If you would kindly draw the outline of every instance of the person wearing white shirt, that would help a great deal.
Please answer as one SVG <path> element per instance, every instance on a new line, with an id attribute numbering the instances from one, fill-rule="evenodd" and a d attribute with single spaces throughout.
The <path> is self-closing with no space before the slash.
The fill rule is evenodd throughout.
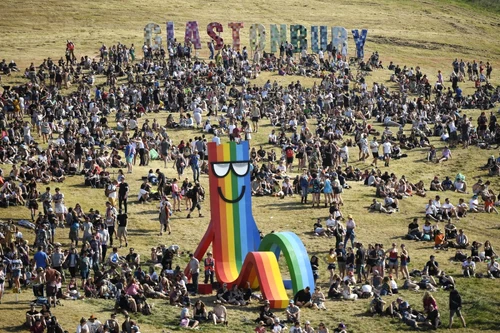
<path id="1" fill-rule="evenodd" d="M 346 167 L 347 167 L 349 158 L 349 154 L 348 147 L 346 143 L 344 143 L 342 147 L 340 149 L 340 156 L 342 159 L 342 160 Z"/>
<path id="2" fill-rule="evenodd" d="M 478 197 L 479 196 L 475 195 L 469 200 L 469 210 L 472 212 L 478 212 L 479 204 Z"/>
<path id="3" fill-rule="evenodd" d="M 392 150 L 392 145 L 389 140 L 390 139 L 386 139 L 384 143 L 382 145 L 384 156 L 385 166 L 388 167 L 390 162 Z"/>
<path id="4" fill-rule="evenodd" d="M 86 332 L 88 333 L 89 331 L 89 325 L 88 327 L 86 319 L 82 317 L 80 321 L 80 324 L 77 326 L 76 333 L 82 333 L 82 331 Z"/>
<path id="5" fill-rule="evenodd" d="M 373 157 L 373 160 L 371 165 L 377 167 L 377 164 L 379 156 L 379 144 L 376 137 L 374 137 L 372 141 L 370 143 L 370 149 L 372 153 Z"/>
<path id="6" fill-rule="evenodd" d="M 460 219 L 458 215 L 458 214 L 457 210 L 453 204 L 451 204 L 449 198 L 446 198 L 444 203 L 441 205 L 441 210 L 443 214 L 443 217 L 448 219 L 449 221 L 451 218 L 452 213 L 457 219 Z"/>
<path id="7" fill-rule="evenodd" d="M 432 200 L 432 204 L 437 208 L 438 212 L 441 210 L 440 196 L 436 196 L 434 200 Z"/>
<path id="8" fill-rule="evenodd" d="M 474 277 L 475 275 L 475 263 L 476 262 L 472 261 L 472 257 L 469 256 L 462 264 L 462 266 L 464 277 Z"/>
<path id="9" fill-rule="evenodd" d="M 101 251 L 102 255 L 101 260 L 102 261 L 106 258 L 106 254 L 108 245 L 109 237 L 110 237 L 107 228 L 101 227 L 100 229 L 99 227 L 98 233 L 100 237 L 101 245 Z"/>
<path id="10" fill-rule="evenodd" d="M 219 135 L 214 135 L 213 139 L 212 137 L 212 142 L 214 142 L 218 145 L 220 145 L 221 142 L 219 137 L 217 136 Z"/>
<path id="11" fill-rule="evenodd" d="M 329 218 L 327 219 L 326 224 L 327 229 L 331 232 L 334 232 L 337 226 L 337 221 L 333 215 L 331 214 Z"/>
<path id="12" fill-rule="evenodd" d="M 437 220 L 437 215 L 438 211 L 432 200 L 429 200 L 429 201 L 425 208 L 426 217 L 430 218 L 434 220 Z"/>

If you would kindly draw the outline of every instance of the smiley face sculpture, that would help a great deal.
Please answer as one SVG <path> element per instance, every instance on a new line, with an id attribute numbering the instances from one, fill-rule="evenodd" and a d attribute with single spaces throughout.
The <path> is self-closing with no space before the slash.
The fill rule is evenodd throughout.
<path id="1" fill-rule="evenodd" d="M 260 288 L 264 298 L 270 301 L 272 308 L 285 308 L 288 304 L 289 297 L 286 292 L 285 286 L 293 289 L 294 294 L 307 286 L 314 290 L 314 279 L 308 255 L 303 244 L 296 234 L 289 232 L 280 232 L 269 234 L 261 240 L 258 229 L 252 214 L 251 190 L 250 181 L 251 164 L 249 158 L 249 147 L 248 142 L 244 141 L 239 144 L 232 142 L 222 144 L 208 143 L 209 181 L 211 216 L 210 224 L 194 255 L 200 262 L 208 249 L 212 245 L 217 280 L 221 283 L 227 283 L 229 287 L 234 284 L 245 287 L 248 281 L 253 289 Z M 279 269 L 278 260 L 282 252 L 290 272 L 291 280 L 283 280 Z"/>

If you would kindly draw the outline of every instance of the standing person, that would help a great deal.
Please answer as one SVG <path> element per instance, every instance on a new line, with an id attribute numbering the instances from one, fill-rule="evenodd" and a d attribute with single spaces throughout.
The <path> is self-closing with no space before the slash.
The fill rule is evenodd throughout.
<path id="1" fill-rule="evenodd" d="M 70 252 L 66 258 L 65 263 L 68 267 L 68 269 L 70 273 L 71 278 L 74 279 L 76 278 L 76 274 L 78 267 L 79 260 L 79 256 L 75 247 L 71 247 Z"/>
<path id="2" fill-rule="evenodd" d="M 106 203 L 106 213 L 105 218 L 106 224 L 109 234 L 110 246 L 113 246 L 113 237 L 117 238 L 117 234 L 115 229 L 117 210 L 116 212 L 116 208 L 113 207 L 109 201 L 107 202 Z"/>
<path id="3" fill-rule="evenodd" d="M 125 161 L 126 159 L 128 173 L 132 173 L 132 165 L 136 151 L 135 152 L 135 147 L 132 141 L 131 139 L 125 148 Z"/>
<path id="4" fill-rule="evenodd" d="M 140 163 L 139 166 L 145 166 L 146 164 L 146 155 L 145 157 L 146 152 L 144 140 L 145 139 L 139 138 L 136 142 L 140 159 Z"/>
<path id="5" fill-rule="evenodd" d="M 258 132 L 258 122 L 260 118 L 260 110 L 259 106 L 256 101 L 252 101 L 250 113 L 251 113 L 251 118 L 254 130 L 254 132 Z"/>
<path id="6" fill-rule="evenodd" d="M 30 209 L 32 222 L 34 222 L 35 218 L 36 215 L 39 208 L 38 201 L 38 193 L 35 187 L 31 187 L 29 190 L 28 197 L 28 208 Z M 31 180 L 34 181 L 34 180 L 35 179 Z"/>
<path id="7" fill-rule="evenodd" d="M 51 258 L 51 262 L 52 268 L 53 268 L 59 272 L 64 282 L 65 278 L 63 274 L 62 265 L 65 261 L 65 257 L 63 252 L 61 252 L 61 244 L 57 243 L 55 247 L 55 250 L 52 254 L 50 258 Z"/>
<path id="8" fill-rule="evenodd" d="M 400 270 L 403 275 L 404 280 L 409 278 L 408 264 L 410 260 L 410 257 L 407 249 L 406 248 L 405 244 L 401 244 L 400 263 Z"/>
<path id="9" fill-rule="evenodd" d="M 205 276 L 204 283 L 207 284 L 209 280 L 212 285 L 214 282 L 215 265 L 215 261 L 211 252 L 207 252 L 207 256 L 204 260 L 204 274 Z"/>
<path id="10" fill-rule="evenodd" d="M 320 182 L 316 173 L 312 173 L 312 178 L 309 182 L 309 187 L 311 190 L 313 199 L 312 200 L 312 207 L 313 209 L 316 203 L 317 207 L 318 208 L 319 208 L 320 200 L 320 194 L 321 190 L 320 186 Z"/>
<path id="11" fill-rule="evenodd" d="M 13 258 L 10 262 L 11 271 L 11 275 L 14 281 L 14 287 L 13 292 L 21 293 L 20 279 L 21 275 L 21 271 L 23 267 L 23 262 L 19 259 L 17 254 L 13 254 Z M 39 246 L 39 251 L 40 253 L 41 249 Z"/>
<path id="12" fill-rule="evenodd" d="M 160 224 L 160 236 L 162 236 L 164 231 L 165 232 L 169 231 L 168 232 L 169 236 L 171 233 L 170 222 L 170 218 L 172 210 L 172 206 L 166 196 L 163 196 L 163 198 L 160 204 L 160 212 L 159 216 Z"/>
<path id="13" fill-rule="evenodd" d="M 175 160 L 175 167 L 177 171 L 179 180 L 183 175 L 184 169 L 186 166 L 186 161 L 184 157 L 181 153 L 178 153 Z"/>
<path id="14" fill-rule="evenodd" d="M 377 163 L 379 158 L 379 144 L 377 141 L 377 137 L 373 137 L 373 139 L 370 143 L 370 148 L 372 153 L 373 159 L 371 166 L 373 166 L 377 167 Z"/>
<path id="15" fill-rule="evenodd" d="M 122 209 L 122 204 L 125 214 L 127 214 L 127 210 L 128 202 L 127 203 L 130 188 L 129 187 L 128 183 L 124 181 L 122 181 L 119 186 L 118 189 L 118 205 L 120 212 Z"/>
<path id="16" fill-rule="evenodd" d="M 347 243 L 349 239 L 351 242 L 351 247 L 355 248 L 354 247 L 355 235 L 355 231 L 356 225 L 351 214 L 349 214 L 346 222 L 346 226 L 344 243 L 347 248 Z"/>
<path id="17" fill-rule="evenodd" d="M 157 189 L 160 196 L 163 196 L 164 190 L 164 188 L 166 184 L 166 178 L 164 173 L 159 170 L 161 169 L 156 169 L 157 179 L 158 183 L 158 187 Z"/>
<path id="18" fill-rule="evenodd" d="M 389 167 L 389 165 L 391 157 L 392 149 L 392 145 L 389 139 L 386 139 L 384 143 L 382 145 L 384 157 L 385 165 L 387 167 Z"/>
<path id="19" fill-rule="evenodd" d="M 35 263 L 37 268 L 41 268 L 44 269 L 48 266 L 49 262 L 49 258 L 48 256 L 43 250 L 41 246 L 40 245 L 37 249 L 37 251 L 34 256 Z"/>
<path id="20" fill-rule="evenodd" d="M 117 180 L 113 180 L 107 187 L 106 191 L 108 200 L 111 204 L 111 206 L 116 207 L 117 195 L 118 186 L 118 182 Z"/>
<path id="21" fill-rule="evenodd" d="M 108 246 L 108 242 L 110 238 L 110 235 L 106 227 L 102 224 L 100 224 L 98 230 L 99 237 L 101 244 L 101 254 L 102 252 L 101 258 L 101 262 L 105 262 L 106 254 Z"/>
<path id="22" fill-rule="evenodd" d="M 160 145 L 161 156 L 164 162 L 164 168 L 167 168 L 167 163 L 170 159 L 169 154 L 170 156 L 170 145 L 171 147 L 169 140 L 168 141 L 166 137 L 163 137 L 163 138 Z"/>
<path id="23" fill-rule="evenodd" d="M 309 183 L 309 178 L 308 173 L 306 168 L 304 168 L 301 176 L 299 182 L 301 190 L 301 203 L 306 204 L 307 204 L 307 200 Z"/>
<path id="24" fill-rule="evenodd" d="M 195 149 L 191 155 L 189 159 L 189 163 L 191 167 L 193 174 L 193 180 L 194 182 L 198 182 L 199 180 L 200 171 L 199 164 L 199 156 L 197 150 Z"/>
<path id="25" fill-rule="evenodd" d="M 64 227 L 63 224 L 65 211 L 64 200 L 64 194 L 62 193 L 61 192 L 59 188 L 55 188 L 55 193 L 52 198 L 54 202 L 55 213 L 57 217 L 59 225 L 59 227 Z M 56 235 L 52 235 L 53 238 Z M 55 232 L 55 227 L 54 230 Z"/>
<path id="26" fill-rule="evenodd" d="M 361 282 L 363 276 L 367 281 L 367 275 L 365 269 L 366 255 L 366 251 L 363 246 L 363 244 L 358 242 L 359 243 L 355 243 L 355 245 L 357 249 L 355 255 L 355 264 L 356 268 L 357 280 L 359 282 Z"/>
<path id="27" fill-rule="evenodd" d="M 1 261 L 0 263 L 0 305 L 2 302 L 2 300 L 5 289 L 5 283 L 6 275 L 4 269 L 4 265 Z"/>
<path id="28" fill-rule="evenodd" d="M 331 285 L 334 281 L 334 271 L 335 273 L 337 259 L 335 250 L 334 248 L 330 248 L 329 252 L 326 257 L 326 261 L 328 265 L 327 268 L 327 269 L 330 273 L 330 283 Z"/>
<path id="29" fill-rule="evenodd" d="M 188 190 L 187 196 L 191 198 L 192 202 L 192 205 L 190 210 L 187 216 L 187 218 L 191 218 L 191 214 L 194 210 L 196 208 L 198 209 L 199 217 L 204 217 L 201 213 L 200 197 L 201 195 L 201 186 L 199 182 L 196 182 L 194 187 L 190 190 Z"/>
<path id="30" fill-rule="evenodd" d="M 390 249 L 385 252 L 386 256 L 388 254 L 389 263 L 389 267 L 388 274 L 391 275 L 394 269 L 396 275 L 396 279 L 398 279 L 399 278 L 398 273 L 398 264 L 399 254 L 396 243 L 392 243 L 392 245 L 391 249 Z"/>
<path id="31" fill-rule="evenodd" d="M 50 305 L 52 300 L 52 302 L 54 307 L 56 307 L 57 299 L 57 282 L 58 280 L 61 276 L 60 272 L 55 269 L 49 267 L 45 269 L 46 287 L 46 292 L 49 303 Z"/>
<path id="32" fill-rule="evenodd" d="M 189 255 L 190 259 L 190 260 L 188 264 L 191 276 L 193 288 L 193 294 L 197 294 L 198 290 L 199 267 L 199 260 L 195 258 L 193 254 L 192 253 Z"/>
<path id="33" fill-rule="evenodd" d="M 122 241 L 123 239 L 125 243 L 125 247 L 128 247 L 127 236 L 127 230 L 128 216 L 126 212 L 127 211 L 123 212 L 120 208 L 117 215 L 118 229 L 118 238 L 120 243 L 120 247 L 122 247 Z"/>
<path id="34" fill-rule="evenodd" d="M 172 184 L 172 189 L 171 187 L 172 192 L 173 206 L 173 211 L 176 211 L 180 212 L 180 203 L 181 205 L 180 198 L 181 198 L 180 189 L 178 184 L 178 180 L 175 178 L 174 177 Z"/>
<path id="35" fill-rule="evenodd" d="M 44 214 L 47 215 L 49 208 L 53 207 L 52 206 L 52 195 L 50 192 L 51 188 L 50 187 L 46 187 L 46 191 L 40 195 L 40 199 L 38 199 L 42 202 L 43 206 Z"/>
<path id="36" fill-rule="evenodd" d="M 71 40 L 67 40 L 66 49 L 67 52 L 69 53 L 71 61 L 75 61 L 76 59 L 76 57 L 74 53 L 75 45 Z"/>
<path id="37" fill-rule="evenodd" d="M 461 296 L 457 290 L 455 290 L 455 288 L 453 284 L 452 283 L 449 287 L 450 292 L 449 299 L 449 303 L 450 315 L 448 328 L 451 329 L 453 322 L 453 321 L 455 314 L 457 314 L 461 320 L 463 327 L 466 328 L 466 324 L 465 320 L 461 311 L 462 305 L 462 300 Z"/>
<path id="38" fill-rule="evenodd" d="M 208 44 L 208 46 L 210 53 L 209 59 L 212 60 L 214 59 L 214 54 L 215 48 L 213 40 L 211 40 Z"/>

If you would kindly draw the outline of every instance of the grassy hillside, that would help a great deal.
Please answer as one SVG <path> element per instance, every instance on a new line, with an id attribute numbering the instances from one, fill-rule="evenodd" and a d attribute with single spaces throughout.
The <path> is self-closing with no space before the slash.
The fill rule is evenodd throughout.
<path id="1" fill-rule="evenodd" d="M 31 61 L 39 62 L 48 56 L 57 59 L 64 55 L 66 38 L 76 42 L 76 54 L 96 56 L 101 44 L 134 43 L 140 57 L 144 26 L 151 21 L 163 25 L 168 20 L 174 21 L 178 40 L 183 36 L 185 22 L 198 19 L 203 47 L 208 40 L 204 28 L 209 22 L 218 21 L 224 25 L 223 37 L 229 42 L 231 36 L 226 23 L 243 20 L 242 45 L 248 44 L 248 26 L 252 23 L 262 23 L 268 28 L 271 23 L 338 26 L 369 29 L 365 54 L 378 50 L 385 65 L 392 61 L 402 65 L 419 66 L 433 78 L 439 69 L 450 73 L 453 58 L 493 62 L 495 83 L 499 84 L 500 54 L 498 14 L 493 10 L 486 10 L 459 2 L 394 0 L 354 1 L 327 0 L 274 2 L 257 0 L 251 2 L 155 0 L 146 2 L 135 0 L 125 1 L 111 0 L 104 2 L 61 1 L 49 0 L 42 2 L 5 0 L 0 3 L 0 58 L 15 59 L 21 66 L 28 66 Z M 460 265 L 450 261 L 454 251 L 434 251 L 430 243 L 410 242 L 401 240 L 412 217 L 422 217 L 427 198 L 412 197 L 402 201 L 400 212 L 389 216 L 376 213 L 368 215 L 366 207 L 374 196 L 374 190 L 352 182 L 352 188 L 344 193 L 345 206 L 341 208 L 345 216 L 352 213 L 358 226 L 357 238 L 365 244 L 381 242 L 388 246 L 392 242 L 406 242 L 412 258 L 411 268 L 422 268 L 430 254 L 434 254 L 446 271 L 456 276 L 464 299 L 464 311 L 469 327 L 468 331 L 500 331 L 500 292 L 499 280 L 459 278 Z M 275 199 L 266 197 L 253 199 L 253 212 L 257 223 L 264 233 L 281 230 L 292 230 L 302 238 L 310 254 L 324 256 L 333 241 L 313 236 L 311 232 L 315 219 L 328 217 L 327 210 L 300 206 L 298 198 Z M 205 218 L 185 220 L 184 212 L 173 217 L 172 236 L 159 237 L 156 204 L 132 204 L 130 211 L 130 242 L 146 259 L 151 247 L 162 243 L 179 244 L 184 251 L 193 251 L 209 223 L 208 197 L 202 207 Z M 479 169 L 490 155 L 498 155 L 497 151 L 480 150 L 473 147 L 467 150 L 456 149 L 452 161 L 440 165 L 428 164 L 424 161 L 425 151 L 418 149 L 408 153 L 408 158 L 393 162 L 389 170 L 415 183 L 422 179 L 427 185 L 434 175 L 454 177 L 459 172 L 465 174 L 470 185 L 479 177 L 486 179 L 487 175 Z M 314 326 L 324 320 L 332 330 L 339 321 L 345 321 L 350 332 L 394 332 L 408 329 L 404 325 L 390 319 L 365 316 L 368 301 L 355 302 L 327 301 L 328 311 L 320 313 L 305 309 L 302 318 L 310 320 Z M 79 318 L 95 313 L 103 323 L 112 311 L 112 302 L 101 300 L 71 301 L 53 311 L 65 328 L 72 333 Z M 457 223 L 471 239 L 483 242 L 489 238 L 498 250 L 500 246 L 500 220 L 497 215 L 471 215 Z M 104 209 L 103 190 L 82 187 L 83 179 L 77 175 L 60 185 L 68 206 L 73 206 L 78 202 L 85 208 Z M 1 306 L 0 332 L 20 332 L 28 302 L 33 298 L 30 290 L 20 294 L 18 303 L 12 294 L 7 294 Z M 175 330 L 180 309 L 171 307 L 157 299 L 152 316 L 133 316 L 140 324 L 143 333 Z M 202 327 L 205 332 L 252 332 L 253 324 L 246 321 L 256 319 L 256 304 L 245 308 L 229 307 L 230 328 Z M 133 198 L 138 191 L 141 177 L 151 168 L 163 167 L 163 163 L 153 162 L 149 167 L 135 167 L 134 174 L 127 176 Z M 29 217 L 29 210 L 19 207 L 0 210 L 0 219 Z M 257 135 L 253 136 L 252 145 L 265 144 L 272 126 L 265 124 Z M 447 325 L 447 292 L 440 291 L 435 295 Z M 421 309 L 422 293 L 403 292 L 402 296 Z M 367 80 L 387 83 L 390 73 L 384 70 L 374 72 Z M 194 131 L 170 131 L 175 142 L 199 134 Z M 259 83 L 269 79 L 284 82 L 303 78 L 281 77 L 266 73 L 259 78 Z M 321 262 L 320 285 L 325 289 L 329 285 L 326 264 Z M 163 125 L 168 115 L 163 112 L 157 115 L 147 115 L 148 119 L 156 118 Z M 60 230 L 58 241 L 68 245 L 67 230 Z M 184 254 L 173 263 L 183 266 L 189 260 Z M 463 196 L 455 193 L 445 193 L 455 203 Z M 369 163 L 353 162 L 354 166 L 364 169 L 369 168 Z M 175 177 L 175 172 L 170 166 L 165 170 L 167 177 Z M 491 179 L 495 191 L 500 190 L 500 180 Z M 18 76 L 3 82 L 24 82 Z M 202 175 L 201 183 L 208 189 L 207 177 Z M 34 235 L 23 229 L 24 234 L 32 241 Z M 349 50 L 354 53 L 354 43 L 350 37 Z M 355 159 L 357 150 L 351 149 L 351 160 Z M 200 56 L 206 56 L 208 52 L 204 46 Z M 466 112 L 476 118 L 479 111 Z M 214 298 L 202 297 L 210 305 Z M 485 264 L 480 264 L 479 271 L 485 272 Z M 11 167 L 3 165 L 4 171 L 9 172 Z M 464 87 L 471 92 L 471 82 Z M 490 0 L 493 6 L 499 2 Z"/>

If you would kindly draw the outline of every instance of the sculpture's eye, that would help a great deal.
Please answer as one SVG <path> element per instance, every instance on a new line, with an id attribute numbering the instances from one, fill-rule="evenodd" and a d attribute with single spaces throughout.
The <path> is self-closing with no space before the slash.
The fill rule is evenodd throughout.
<path id="1" fill-rule="evenodd" d="M 244 176 L 248 173 L 249 169 L 249 163 L 247 162 L 233 162 L 232 165 L 233 170 L 236 175 L 240 176 Z"/>
<path id="2" fill-rule="evenodd" d="M 213 171 L 216 176 L 220 178 L 224 177 L 228 174 L 230 167 L 230 163 L 213 163 L 212 165 Z"/>

